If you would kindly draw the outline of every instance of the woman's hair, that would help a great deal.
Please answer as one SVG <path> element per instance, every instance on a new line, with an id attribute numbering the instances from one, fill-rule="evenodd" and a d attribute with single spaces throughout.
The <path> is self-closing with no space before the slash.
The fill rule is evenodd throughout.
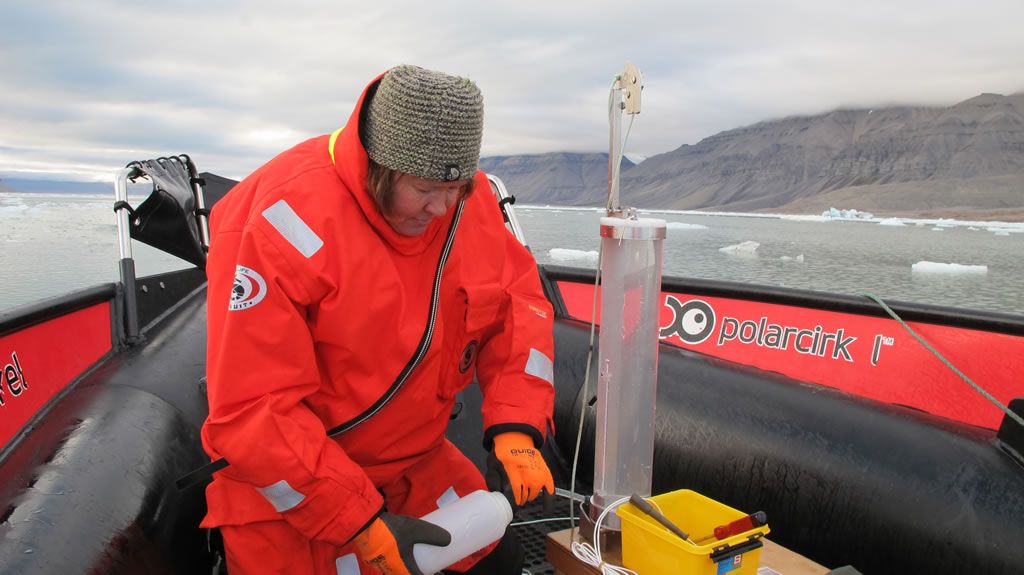
<path id="1" fill-rule="evenodd" d="M 400 172 L 377 163 L 372 158 L 368 158 L 368 163 L 367 186 L 369 192 L 379 206 L 384 209 L 390 208 L 392 197 L 393 183 Z M 472 191 L 474 186 L 474 179 L 469 179 L 465 185 L 462 194 L 462 198 L 467 198 Z"/>
<path id="2" fill-rule="evenodd" d="M 369 159 L 367 182 L 368 191 L 380 207 L 389 209 L 391 201 L 392 183 L 398 172 L 379 164 L 372 159 Z"/>

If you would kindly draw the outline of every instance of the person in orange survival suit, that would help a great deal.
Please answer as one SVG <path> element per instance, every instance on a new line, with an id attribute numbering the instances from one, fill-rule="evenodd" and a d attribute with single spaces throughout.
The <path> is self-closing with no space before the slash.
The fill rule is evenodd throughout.
<path id="1" fill-rule="evenodd" d="M 208 260 L 208 396 L 210 412 L 201 432 L 207 454 L 231 462 L 207 488 L 208 513 L 201 525 L 221 528 L 230 573 L 420 574 L 410 555 L 413 543 L 448 544 L 450 534 L 417 518 L 486 484 L 480 473 L 444 436 L 455 395 L 476 375 L 483 394 L 484 444 L 490 451 L 489 488 L 511 492 L 519 505 L 553 489 L 552 477 L 538 450 L 552 427 L 553 389 L 552 309 L 543 295 L 532 255 L 506 230 L 495 198 L 478 166 L 483 116 L 482 96 L 472 81 L 412 66 L 396 66 L 368 84 L 344 129 L 300 143 L 271 160 L 232 189 L 211 211 L 212 245 Z M 520 574 L 522 549 L 509 530 L 504 539 L 450 567 L 455 572 Z"/>

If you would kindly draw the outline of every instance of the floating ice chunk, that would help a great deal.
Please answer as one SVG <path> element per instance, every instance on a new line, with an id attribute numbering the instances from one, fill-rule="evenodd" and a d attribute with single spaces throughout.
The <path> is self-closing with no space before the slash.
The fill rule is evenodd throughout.
<path id="1" fill-rule="evenodd" d="M 999 236 L 1009 236 L 1010 232 L 1005 230 L 995 231 L 994 235 Z"/>
<path id="2" fill-rule="evenodd" d="M 666 228 L 672 230 L 693 230 L 708 229 L 708 227 L 704 225 L 679 222 L 669 222 L 666 224 Z"/>
<path id="3" fill-rule="evenodd" d="M 553 248 L 549 250 L 550 259 L 557 261 L 584 261 L 592 263 L 597 263 L 599 255 L 597 251 L 587 251 L 562 248 Z"/>
<path id="4" fill-rule="evenodd" d="M 998 235 L 1007 235 L 1011 233 L 1024 233 L 1024 227 L 1019 227 L 999 226 L 997 227 L 991 227 L 985 228 L 989 231 L 997 234 Z"/>
<path id="5" fill-rule="evenodd" d="M 890 226 L 906 226 L 902 219 L 893 217 L 894 218 L 889 218 L 883 219 L 878 222 L 879 225 Z"/>
<path id="6" fill-rule="evenodd" d="M 829 216 L 821 215 L 805 215 L 789 214 L 779 215 L 779 219 L 795 221 L 814 222 L 826 222 L 830 220 Z"/>
<path id="7" fill-rule="evenodd" d="M 945 228 L 939 227 L 933 227 L 931 230 L 931 231 L 936 232 L 941 232 L 945 231 Z"/>
<path id="8" fill-rule="evenodd" d="M 21 204 L 17 204 L 15 205 L 0 205 L 0 217 L 12 217 L 24 215 L 28 210 L 28 206 Z"/>
<path id="9" fill-rule="evenodd" d="M 988 269 L 986 265 L 969 265 L 953 263 L 944 263 L 925 261 L 920 261 L 912 265 L 912 273 L 960 274 L 987 274 Z"/>
<path id="10" fill-rule="evenodd" d="M 969 226 L 968 229 L 968 230 L 977 231 L 980 229 L 978 228 L 973 226 Z"/>
<path id="11" fill-rule="evenodd" d="M 720 248 L 719 251 L 730 255 L 752 256 L 756 255 L 756 250 L 761 246 L 759 242 L 747 240 L 741 243 Z"/>
<path id="12" fill-rule="evenodd" d="M 801 263 L 804 262 L 804 255 L 800 254 L 794 258 L 790 256 L 781 256 L 779 260 L 786 262 L 793 261 Z"/>
<path id="13" fill-rule="evenodd" d="M 862 212 L 856 209 L 839 209 L 831 207 L 822 213 L 823 217 L 834 219 L 871 219 L 875 217 L 872 213 Z"/>

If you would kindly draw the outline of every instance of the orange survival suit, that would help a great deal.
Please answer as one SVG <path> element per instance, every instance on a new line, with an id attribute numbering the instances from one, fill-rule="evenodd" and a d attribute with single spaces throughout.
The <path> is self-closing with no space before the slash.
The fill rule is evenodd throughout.
<path id="1" fill-rule="evenodd" d="M 444 438 L 455 394 L 471 382 L 475 368 L 484 398 L 485 445 L 499 432 L 527 432 L 539 448 L 551 427 L 553 352 L 551 307 L 543 295 L 533 257 L 507 230 L 484 173 L 476 173 L 474 190 L 465 201 L 438 288 L 435 314 L 430 308 L 438 263 L 458 205 L 436 220 L 421 237 L 399 236 L 382 217 L 366 188 L 368 159 L 359 137 L 360 114 L 367 94 L 366 90 L 336 141 L 327 135 L 308 140 L 277 156 L 237 185 L 212 211 L 208 278 L 208 395 L 210 412 L 202 430 L 203 445 L 211 458 L 226 458 L 231 466 L 217 473 L 206 491 L 209 509 L 203 527 L 221 526 L 226 538 L 233 527 L 262 530 L 269 550 L 228 548 L 229 566 L 258 565 L 261 571 L 359 573 L 348 542 L 386 507 L 391 512 L 421 517 L 449 499 L 485 487 L 477 469 Z M 432 316 L 431 344 L 403 384 L 395 390 L 394 381 L 411 363 Z M 365 418 L 360 424 L 332 439 L 325 434 L 333 426 Z M 465 569 L 486 553 L 482 552 L 454 566 Z"/>

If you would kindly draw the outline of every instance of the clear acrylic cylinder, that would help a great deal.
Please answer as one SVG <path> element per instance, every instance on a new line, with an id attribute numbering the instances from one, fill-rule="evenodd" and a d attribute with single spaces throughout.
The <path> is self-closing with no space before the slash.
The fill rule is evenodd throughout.
<path id="1" fill-rule="evenodd" d="M 604 217 L 601 221 L 602 250 L 600 324 L 594 490 L 591 509 L 593 518 L 617 499 L 635 494 L 647 497 L 651 494 L 653 460 L 655 403 L 657 376 L 658 342 L 662 257 L 666 223 L 659 219 Z M 611 513 L 605 520 L 604 527 L 619 529 L 619 518 Z"/>

